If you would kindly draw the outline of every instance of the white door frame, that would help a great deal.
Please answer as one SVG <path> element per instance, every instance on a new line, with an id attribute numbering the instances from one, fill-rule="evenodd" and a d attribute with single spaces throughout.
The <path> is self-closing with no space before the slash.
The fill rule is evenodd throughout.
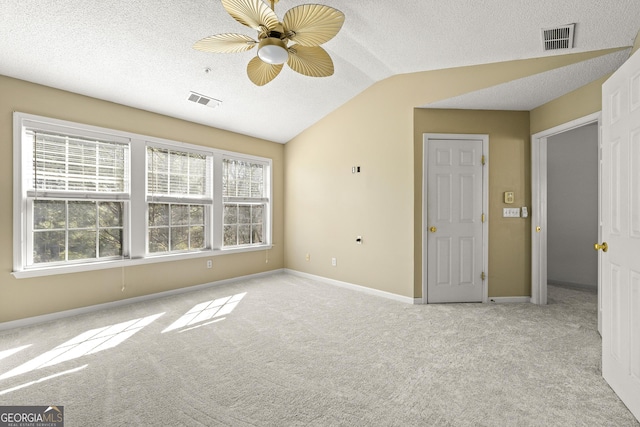
<path id="1" fill-rule="evenodd" d="M 601 124 L 601 112 L 597 112 L 572 121 L 532 135 L 531 144 L 532 162 L 531 166 L 532 174 L 531 178 L 532 186 L 531 232 L 532 252 L 531 303 L 542 305 L 547 304 L 547 139 L 558 134 L 593 123 L 598 123 L 598 148 L 600 152 L 601 142 L 600 128 Z M 600 289 L 598 289 L 598 317 L 600 323 Z M 600 195 L 600 167 L 598 167 L 598 195 Z M 599 242 L 601 237 L 600 226 L 600 213 L 597 218 L 599 223 L 598 236 Z M 601 159 L 600 153 L 597 157 Z"/>
<path id="2" fill-rule="evenodd" d="M 489 158 L 488 154 L 489 150 L 489 136 L 485 134 L 451 134 L 425 133 L 423 136 L 423 143 L 422 204 L 422 301 L 424 304 L 428 303 L 427 293 L 428 277 L 427 267 L 428 263 L 427 242 L 427 206 L 428 196 L 427 191 L 428 163 L 428 142 L 430 139 L 471 140 L 482 140 L 482 155 L 484 156 L 485 162 L 482 173 L 483 186 L 482 207 L 485 216 L 485 220 L 482 224 L 483 246 L 483 271 L 485 275 L 483 282 L 483 292 L 482 303 L 488 302 L 488 241 L 489 235 L 488 231 L 489 217 L 488 201 L 489 185 Z"/>

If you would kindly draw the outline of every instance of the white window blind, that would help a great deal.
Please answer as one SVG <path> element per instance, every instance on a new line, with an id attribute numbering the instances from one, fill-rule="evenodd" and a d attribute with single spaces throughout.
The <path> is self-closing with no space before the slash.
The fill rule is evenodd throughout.
<path id="1" fill-rule="evenodd" d="M 223 196 L 226 200 L 235 199 L 263 199 L 265 196 L 265 166 L 260 163 L 234 159 L 223 159 Z"/>
<path id="2" fill-rule="evenodd" d="M 188 199 L 210 201 L 211 195 L 208 172 L 211 157 L 204 154 L 174 150 L 151 146 L 147 146 L 147 194 L 148 200 L 155 200 L 159 198 L 187 200 Z"/>
<path id="3" fill-rule="evenodd" d="M 32 187 L 27 191 L 43 196 L 54 192 L 101 193 L 129 193 L 129 148 L 128 144 L 106 141 L 42 132 L 33 132 L 33 174 Z"/>

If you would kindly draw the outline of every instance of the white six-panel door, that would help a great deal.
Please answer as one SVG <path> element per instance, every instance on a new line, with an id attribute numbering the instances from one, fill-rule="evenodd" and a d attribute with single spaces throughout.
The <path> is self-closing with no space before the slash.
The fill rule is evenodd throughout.
<path id="1" fill-rule="evenodd" d="M 483 302 L 483 296 L 483 159 L 483 139 L 427 139 L 425 145 L 426 155 L 425 168 L 427 193 L 425 225 L 426 229 L 427 303 L 454 302 Z"/>
<path id="2" fill-rule="evenodd" d="M 603 376 L 636 418 L 640 419 L 640 52 L 636 53 L 603 84 L 602 193 L 601 203 L 602 221 L 602 240 L 597 247 L 601 248 L 602 332 L 603 343 L 602 364 Z M 605 242 L 608 249 L 604 253 Z"/>

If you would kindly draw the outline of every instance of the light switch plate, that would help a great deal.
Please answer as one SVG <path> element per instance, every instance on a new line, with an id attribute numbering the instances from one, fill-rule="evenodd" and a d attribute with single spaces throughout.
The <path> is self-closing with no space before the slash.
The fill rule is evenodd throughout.
<path id="1" fill-rule="evenodd" d="M 503 208 L 503 217 L 513 217 L 517 218 L 520 217 L 520 208 Z"/>

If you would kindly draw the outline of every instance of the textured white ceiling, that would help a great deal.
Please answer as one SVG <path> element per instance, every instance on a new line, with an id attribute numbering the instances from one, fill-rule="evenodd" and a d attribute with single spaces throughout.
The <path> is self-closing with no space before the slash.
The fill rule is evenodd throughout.
<path id="1" fill-rule="evenodd" d="M 570 92 L 614 71 L 629 57 L 630 49 L 625 49 L 613 53 L 539 74 L 505 83 L 492 87 L 428 104 L 423 108 L 470 109 L 503 110 L 529 111 L 554 99 L 563 94 Z"/>
<path id="2" fill-rule="evenodd" d="M 263 87 L 255 87 L 246 76 L 246 65 L 256 51 L 233 54 L 209 54 L 192 49 L 193 42 L 216 33 L 236 32 L 254 36 L 254 31 L 238 23 L 227 14 L 218 0 L 0 0 L 0 74 L 22 79 L 223 129 L 284 143 L 377 81 L 396 74 L 545 56 L 541 46 L 541 29 L 576 22 L 575 52 L 630 46 L 640 28 L 640 0 L 490 0 L 482 2 L 474 0 L 408 0 L 400 2 L 361 0 L 316 0 L 345 12 L 346 21 L 339 34 L 324 45 L 335 62 L 335 75 L 325 78 L 311 78 L 299 75 L 286 67 L 275 80 Z M 563 72 L 549 72 L 518 84 L 528 89 L 497 88 L 499 95 L 485 92 L 482 99 L 458 99 L 456 108 L 494 108 L 488 103 L 496 98 L 510 98 L 514 109 L 527 109 L 544 99 L 552 99 L 571 90 L 580 76 L 582 82 L 592 81 L 616 68 L 625 59 L 623 52 L 569 67 Z M 222 100 L 222 105 L 214 110 L 186 101 L 190 90 Z M 286 10 L 310 0 L 281 0 L 276 6 L 276 13 L 281 19 Z"/>

